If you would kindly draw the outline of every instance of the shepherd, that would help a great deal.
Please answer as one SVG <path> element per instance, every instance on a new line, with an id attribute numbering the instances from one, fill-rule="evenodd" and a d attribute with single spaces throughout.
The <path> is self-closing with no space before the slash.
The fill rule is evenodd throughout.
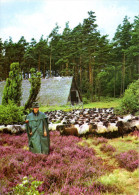
<path id="1" fill-rule="evenodd" d="M 38 102 L 34 102 L 32 106 L 33 110 L 27 117 L 25 122 L 26 124 L 26 129 L 28 137 L 29 149 L 31 152 L 36 153 L 49 154 L 50 144 L 50 139 L 48 125 L 48 118 L 44 113 L 39 111 L 39 106 Z"/>

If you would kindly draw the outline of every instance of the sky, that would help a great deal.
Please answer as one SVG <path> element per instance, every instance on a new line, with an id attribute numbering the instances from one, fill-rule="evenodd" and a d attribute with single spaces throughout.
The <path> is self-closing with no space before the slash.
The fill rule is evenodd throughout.
<path id="1" fill-rule="evenodd" d="M 0 38 L 2 38 L 2 41 L 9 40 L 10 36 L 14 42 L 18 42 L 22 35 L 26 39 L 29 43 L 33 37 L 38 42 L 42 35 L 46 39 L 52 31 L 56 26 L 57 23 L 60 28 L 59 32 L 62 33 L 65 26 L 66 22 L 69 22 L 70 29 L 72 29 L 80 23 L 82 24 L 84 19 L 89 17 L 88 11 L 92 11 L 95 12 L 97 28 L 101 35 L 107 35 L 110 40 L 113 38 L 117 28 L 119 24 L 123 24 L 123 20 L 125 16 L 128 16 L 129 20 L 131 23 L 134 21 L 134 17 L 139 15 L 139 0 L 0 0 Z"/>

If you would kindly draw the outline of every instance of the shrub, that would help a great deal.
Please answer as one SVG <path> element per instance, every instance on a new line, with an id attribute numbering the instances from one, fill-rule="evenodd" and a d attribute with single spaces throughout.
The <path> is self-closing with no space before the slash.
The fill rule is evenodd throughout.
<path id="1" fill-rule="evenodd" d="M 21 97 L 22 93 L 21 91 L 22 81 L 21 71 L 20 68 L 19 63 L 12 63 L 10 67 L 9 78 L 7 78 L 5 88 L 4 86 L 4 90 L 2 100 L 2 104 L 5 105 L 9 103 L 9 101 L 12 101 L 19 106 L 20 104 Z"/>
<path id="2" fill-rule="evenodd" d="M 30 70 L 31 74 L 31 78 L 29 80 L 31 84 L 30 94 L 28 99 L 25 105 L 25 110 L 32 107 L 32 103 L 35 102 L 35 101 L 40 90 L 41 84 L 41 72 L 36 72 L 34 68 L 33 68 Z"/>
<path id="3" fill-rule="evenodd" d="M 23 111 L 23 107 L 19 107 L 11 102 L 11 103 L 5 106 L 1 105 L 0 106 L 0 124 L 12 124 L 21 123 L 25 120 L 23 118 L 24 116 Z"/>
<path id="4" fill-rule="evenodd" d="M 107 143 L 109 141 L 107 139 L 102 137 L 98 137 L 93 143 L 94 145 L 98 145 L 102 143 Z"/>
<path id="5" fill-rule="evenodd" d="M 121 103 L 119 110 L 124 114 L 127 113 L 134 113 L 138 111 L 139 109 L 139 98 L 138 100 L 139 94 L 139 80 L 138 80 L 135 82 L 130 84 L 128 88 L 126 89 L 123 97 Z"/>
<path id="6" fill-rule="evenodd" d="M 121 167 L 127 169 L 129 171 L 134 171 L 138 166 L 138 152 L 134 150 L 130 150 L 127 152 L 121 153 L 117 155 L 116 154 L 116 158 L 120 166 Z"/>
<path id="7" fill-rule="evenodd" d="M 103 144 L 100 148 L 101 151 L 106 152 L 115 152 L 116 150 L 116 148 L 109 144 L 110 145 Z"/>
<path id="8" fill-rule="evenodd" d="M 86 98 L 88 97 L 83 97 L 83 103 L 85 104 L 89 104 L 90 100 L 88 99 Z"/>
<path id="9" fill-rule="evenodd" d="M 39 194 L 44 191 L 47 194 L 55 194 L 61 191 L 62 194 L 66 194 L 70 187 L 75 194 L 82 193 L 86 193 L 90 194 L 88 183 L 89 180 L 94 180 L 102 175 L 107 172 L 109 172 L 108 167 L 103 161 L 100 157 L 95 156 L 95 152 L 93 148 L 82 147 L 77 144 L 82 139 L 77 137 L 71 136 L 60 136 L 59 132 L 50 132 L 51 141 L 50 154 L 48 155 L 39 154 L 35 154 L 23 149 L 26 144 L 27 146 L 27 134 L 23 134 L 23 136 L 19 136 L 6 134 L 2 134 L 1 138 L 2 142 L 0 148 L 1 153 L 0 154 L 0 179 L 3 182 L 2 189 L 0 189 L 0 193 L 4 194 L 12 192 L 14 187 L 18 185 L 19 188 L 24 186 L 19 186 L 22 182 L 22 178 L 30 175 L 37 181 L 43 181 L 42 185 L 38 187 Z M 18 138 L 21 145 L 18 144 L 14 145 L 14 141 L 17 142 Z M 100 192 L 100 188 L 96 186 L 95 191 Z M 70 189 L 70 195 L 72 192 Z"/>
<path id="10" fill-rule="evenodd" d="M 33 195 L 45 194 L 42 192 L 43 193 L 38 193 L 40 192 L 36 189 L 44 182 L 34 180 L 34 179 L 30 177 L 31 178 L 24 177 L 21 184 L 17 184 L 15 188 L 14 186 L 13 192 L 14 190 L 14 194 L 18 194 L 23 195 L 27 194 L 30 195 L 35 194 Z"/>

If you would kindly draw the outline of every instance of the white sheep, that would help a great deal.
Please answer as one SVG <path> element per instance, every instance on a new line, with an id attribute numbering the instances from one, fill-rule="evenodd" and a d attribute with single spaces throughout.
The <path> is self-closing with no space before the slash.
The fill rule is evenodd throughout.
<path id="1" fill-rule="evenodd" d="M 90 128 L 89 129 L 90 126 L 86 123 L 85 123 L 81 125 L 78 130 L 78 134 L 82 135 L 80 134 L 87 134 L 85 133 L 89 132 Z"/>
<path id="2" fill-rule="evenodd" d="M 131 114 L 123 116 L 123 118 L 118 117 L 118 121 L 121 121 L 125 123 L 126 122 L 128 122 L 128 120 L 132 120 L 133 116 Z"/>
<path id="3" fill-rule="evenodd" d="M 134 120 L 130 122 L 130 129 L 137 128 L 138 131 L 139 129 L 139 120 Z"/>
<path id="4" fill-rule="evenodd" d="M 48 128 L 48 129 L 53 131 L 57 129 L 55 128 L 59 125 L 62 125 L 62 123 L 52 124 L 54 123 L 49 123 Z"/>
<path id="5" fill-rule="evenodd" d="M 96 129 L 97 133 L 103 133 L 107 132 L 107 128 L 104 126 L 102 122 L 98 122 L 97 125 L 97 131 Z"/>
<path id="6" fill-rule="evenodd" d="M 107 133 L 108 132 L 118 131 L 118 126 L 117 128 L 116 123 L 108 123 L 107 129 Z"/>
<path id="7" fill-rule="evenodd" d="M 5 125 L 1 125 L 0 128 L 0 132 L 4 131 L 2 130 L 5 129 Z"/>
<path id="8" fill-rule="evenodd" d="M 80 131 L 80 127 L 79 124 L 75 124 L 73 127 L 77 128 L 78 134 L 80 134 L 79 131 Z"/>

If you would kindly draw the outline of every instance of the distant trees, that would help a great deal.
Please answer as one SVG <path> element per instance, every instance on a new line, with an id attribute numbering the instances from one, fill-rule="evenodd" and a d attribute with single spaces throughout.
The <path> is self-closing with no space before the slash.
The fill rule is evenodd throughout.
<path id="1" fill-rule="evenodd" d="M 96 17 L 94 12 L 90 11 L 87 18 L 84 19 L 82 23 L 78 24 L 74 29 L 70 29 L 69 22 L 67 22 L 63 31 L 60 35 L 59 30 L 57 23 L 55 27 L 46 39 L 42 36 L 38 42 L 33 37 L 30 43 L 27 43 L 23 36 L 17 43 L 13 43 L 12 38 L 11 38 L 3 43 L 0 39 L 0 69 L 2 73 L 0 79 L 2 80 L 7 78 L 10 70 L 10 64 L 16 61 L 18 61 L 21 67 L 22 74 L 26 77 L 29 73 L 31 68 L 35 68 L 35 70 L 41 72 L 43 77 L 50 76 L 74 76 L 79 87 L 82 93 L 92 101 L 99 100 L 101 96 L 105 96 L 118 97 L 122 95 L 129 84 L 137 79 L 139 70 L 138 68 L 139 58 L 138 50 L 139 46 L 139 19 L 137 16 L 131 25 L 127 16 L 123 19 L 123 23 L 118 26 L 112 42 L 109 41 L 106 35 L 101 36 L 100 32 L 97 29 Z"/>

